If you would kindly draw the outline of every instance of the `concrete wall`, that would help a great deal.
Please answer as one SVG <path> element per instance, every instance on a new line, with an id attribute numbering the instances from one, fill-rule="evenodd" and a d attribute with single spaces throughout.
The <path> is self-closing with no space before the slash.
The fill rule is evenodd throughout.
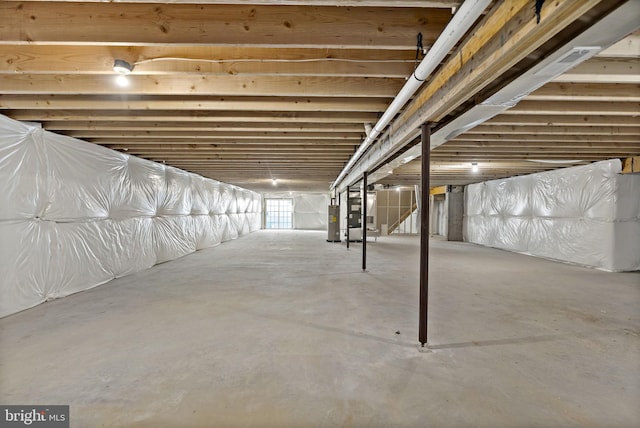
<path id="1" fill-rule="evenodd" d="M 463 241 L 464 205 L 464 188 L 461 186 L 452 186 L 451 191 L 445 194 L 446 199 L 447 219 L 447 230 L 446 237 L 448 241 Z"/>

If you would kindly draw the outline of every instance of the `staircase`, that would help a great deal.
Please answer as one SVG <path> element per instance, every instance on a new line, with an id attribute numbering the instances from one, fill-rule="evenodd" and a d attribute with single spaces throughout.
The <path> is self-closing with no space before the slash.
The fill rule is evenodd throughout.
<path id="1" fill-rule="evenodd" d="M 401 214 L 400 218 L 395 222 L 389 226 L 388 231 L 387 233 L 390 234 L 402 224 L 402 222 L 406 220 L 417 208 L 417 203 L 413 203 L 412 207 L 411 207 Z"/>

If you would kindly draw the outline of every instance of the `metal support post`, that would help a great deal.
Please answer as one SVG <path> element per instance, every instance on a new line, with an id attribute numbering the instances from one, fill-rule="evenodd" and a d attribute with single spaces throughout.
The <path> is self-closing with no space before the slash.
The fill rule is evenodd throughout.
<path id="1" fill-rule="evenodd" d="M 431 123 L 427 122 L 421 125 L 421 142 L 422 146 L 421 165 L 421 222 L 420 227 L 421 231 L 420 248 L 420 291 L 419 314 L 419 341 L 423 348 L 427 342 L 428 306 L 428 269 L 429 247 L 429 206 L 430 184 L 429 180 L 430 170 L 430 147 Z"/>
<path id="2" fill-rule="evenodd" d="M 348 250 L 349 248 L 349 239 L 350 241 L 349 233 L 350 213 L 351 209 L 350 204 L 350 188 L 348 185 L 346 188 L 346 203 L 347 205 L 346 210 L 347 214 L 346 225 L 346 246 Z"/>
<path id="3" fill-rule="evenodd" d="M 366 170 L 363 174 L 363 185 L 362 208 L 363 215 L 362 218 L 362 235 L 363 242 L 362 250 L 363 248 L 362 257 L 362 270 L 365 271 L 366 269 L 366 257 L 367 235 L 367 192 L 367 181 L 368 173 Z"/>

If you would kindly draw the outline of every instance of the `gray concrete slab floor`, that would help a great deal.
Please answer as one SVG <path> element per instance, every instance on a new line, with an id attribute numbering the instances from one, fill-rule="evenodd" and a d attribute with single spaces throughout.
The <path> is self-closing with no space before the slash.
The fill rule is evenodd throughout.
<path id="1" fill-rule="evenodd" d="M 71 404 L 71 427 L 610 427 L 639 427 L 640 419 L 640 273 L 609 273 L 462 243 L 431 241 L 429 335 L 430 353 L 417 352 L 418 237 L 384 237 L 368 244 L 368 271 L 361 272 L 361 246 L 326 243 L 326 232 L 261 231 L 60 300 L 53 301 L 0 320 L 0 402 L 7 404 Z"/>

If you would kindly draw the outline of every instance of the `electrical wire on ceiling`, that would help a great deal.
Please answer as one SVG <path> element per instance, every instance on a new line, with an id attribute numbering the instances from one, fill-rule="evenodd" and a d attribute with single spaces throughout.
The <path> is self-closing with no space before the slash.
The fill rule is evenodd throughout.
<path id="1" fill-rule="evenodd" d="M 250 59 L 246 58 L 238 59 L 205 59 L 176 57 L 160 57 L 158 58 L 152 58 L 135 62 L 134 65 L 138 65 L 146 63 L 162 61 L 179 61 L 196 62 L 219 63 L 239 63 L 246 62 L 267 63 L 271 62 L 276 63 L 298 63 L 321 62 L 335 62 L 358 63 L 410 63 L 414 60 L 404 60 L 400 59 L 396 60 L 357 59 L 335 58 L 320 58 L 298 59 Z"/>
<path id="2" fill-rule="evenodd" d="M 423 59 L 426 54 L 426 51 L 423 45 L 422 39 L 424 39 L 421 32 L 417 34 L 416 53 L 414 64 L 414 68 L 413 75 L 415 79 L 421 82 L 425 82 L 425 79 L 421 79 L 416 75 L 416 71 L 419 65 L 419 62 Z"/>

